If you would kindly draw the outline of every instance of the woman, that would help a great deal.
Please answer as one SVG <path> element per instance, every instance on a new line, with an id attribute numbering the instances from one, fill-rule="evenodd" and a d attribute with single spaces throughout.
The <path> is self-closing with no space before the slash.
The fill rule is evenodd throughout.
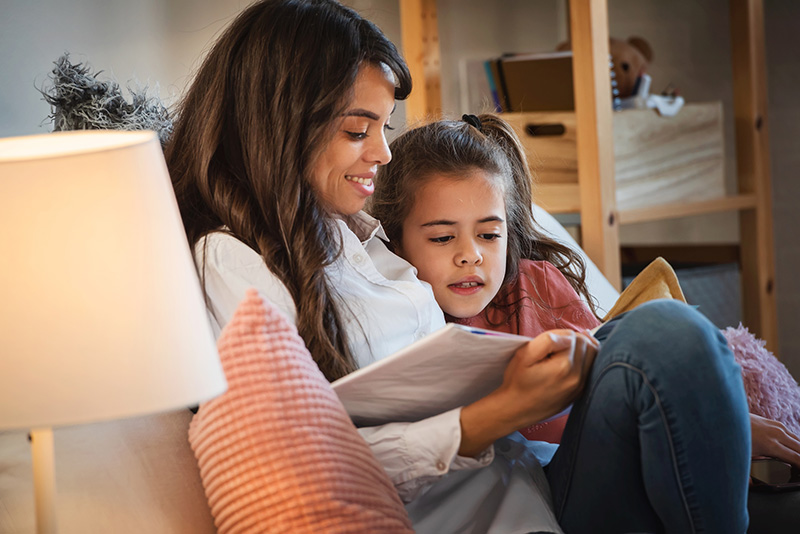
<path id="1" fill-rule="evenodd" d="M 331 381 L 387 355 L 445 324 L 429 287 L 419 282 L 411 266 L 388 251 L 379 223 L 360 211 L 373 189 L 375 171 L 391 159 L 385 136 L 395 99 L 406 98 L 411 88 L 408 70 L 396 49 L 375 26 L 333 0 L 276 0 L 259 2 L 246 9 L 220 37 L 201 67 L 182 104 L 166 156 L 187 233 L 194 250 L 209 309 L 219 330 L 225 324 L 248 287 L 255 286 L 294 322 L 323 373 Z M 518 438 L 503 436 L 560 412 L 581 394 L 598 345 L 592 336 L 566 331 L 556 331 L 536 338 L 514 356 L 502 388 L 471 405 L 418 422 L 359 429 L 406 502 L 417 532 L 454 532 L 468 525 L 477 531 L 559 531 L 550 511 L 549 489 L 541 467 Z M 725 363 L 709 379 L 732 394 L 716 411 L 720 432 L 712 441 L 739 444 L 720 449 L 716 461 L 730 463 L 724 475 L 710 473 L 731 483 L 730 496 L 708 513 L 727 507 L 720 531 L 743 531 L 747 516 L 744 505 L 749 438 L 743 393 L 727 349 L 707 337 L 708 328 L 690 317 L 685 330 L 698 333 L 703 342 L 685 348 L 684 358 Z M 564 460 L 567 485 L 556 488 L 572 519 L 594 485 L 592 467 Z M 690 497 L 690 510 L 653 510 L 651 502 L 642 501 L 642 525 L 655 525 L 666 515 L 703 518 L 706 510 Z M 567 430 L 564 458 L 588 440 Z M 656 315 L 639 315 L 641 326 L 663 330 Z M 612 471 L 599 480 L 610 487 L 622 479 Z M 657 480 L 655 486 L 672 495 L 681 493 Z M 586 527 L 575 522 L 567 527 L 578 532 Z M 583 414 L 582 399 L 574 410 Z"/>

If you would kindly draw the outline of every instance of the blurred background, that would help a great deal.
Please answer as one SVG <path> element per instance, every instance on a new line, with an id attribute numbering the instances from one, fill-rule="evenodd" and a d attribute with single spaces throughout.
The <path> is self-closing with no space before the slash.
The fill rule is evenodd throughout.
<path id="1" fill-rule="evenodd" d="M 53 125 L 46 119 L 51 110 L 37 89 L 47 85 L 54 61 L 67 51 L 73 63 L 83 63 L 124 87 L 129 83 L 147 87 L 168 105 L 175 104 L 210 44 L 231 19 L 251 2 L 241 0 L 0 0 L 0 137 L 50 132 Z M 736 190 L 729 18 L 728 0 L 608 0 L 610 36 L 624 38 L 637 34 L 649 40 L 655 55 L 649 70 L 654 94 L 671 85 L 689 102 L 721 100 L 725 119 L 726 182 L 729 193 Z M 800 376 L 800 337 L 793 335 L 800 316 L 800 281 L 794 275 L 800 266 L 800 240 L 793 230 L 800 196 L 800 144 L 800 105 L 794 84 L 800 81 L 800 3 L 795 0 L 764 0 L 769 102 L 768 122 L 771 153 L 779 344 L 778 355 L 795 377 Z M 468 64 L 510 52 L 538 52 L 554 50 L 557 44 L 568 39 L 566 0 L 441 0 L 437 1 L 441 50 L 442 104 L 447 116 L 476 111 Z M 621 227 L 622 245 L 732 243 L 738 241 L 738 217 L 734 212 Z M 401 46 L 398 0 L 349 0 L 345 2 L 379 25 L 395 43 Z M 404 126 L 404 106 L 399 104 L 393 123 Z"/>

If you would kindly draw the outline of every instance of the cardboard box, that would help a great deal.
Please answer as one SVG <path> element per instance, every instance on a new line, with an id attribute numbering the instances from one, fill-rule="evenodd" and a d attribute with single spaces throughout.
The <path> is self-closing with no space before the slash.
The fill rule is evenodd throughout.
<path id="1" fill-rule="evenodd" d="M 685 201 L 701 201 L 725 196 L 722 106 L 720 102 L 686 104 L 675 117 L 663 117 L 651 109 L 618 111 L 613 114 L 616 196 L 618 210 L 634 209 Z M 567 212 L 579 210 L 575 112 L 533 112 L 529 113 L 507 113 L 502 115 L 516 130 L 528 152 L 530 166 L 537 179 L 535 190 L 536 202 L 552 212 Z"/>

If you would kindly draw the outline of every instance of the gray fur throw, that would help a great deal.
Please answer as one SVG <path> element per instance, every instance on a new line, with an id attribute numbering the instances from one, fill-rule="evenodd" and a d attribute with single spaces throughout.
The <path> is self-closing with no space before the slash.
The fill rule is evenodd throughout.
<path id="1" fill-rule="evenodd" d="M 81 63 L 71 64 L 67 53 L 54 62 L 55 66 L 50 77 L 50 86 L 40 89 L 45 101 L 51 106 L 51 114 L 47 117 L 54 122 L 54 131 L 102 129 L 129 130 L 155 130 L 163 147 L 171 134 L 173 126 L 173 118 L 158 96 L 147 96 L 147 87 L 141 90 L 127 86 L 133 101 L 129 102 L 123 96 L 119 85 L 113 81 L 100 81 L 97 76 L 103 71 L 92 73 L 90 67 Z"/>

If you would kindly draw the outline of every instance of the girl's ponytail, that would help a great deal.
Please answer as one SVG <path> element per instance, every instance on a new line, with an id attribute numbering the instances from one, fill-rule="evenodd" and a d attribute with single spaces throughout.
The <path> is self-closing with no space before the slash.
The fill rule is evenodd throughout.
<path id="1" fill-rule="evenodd" d="M 491 139 L 505 154 L 512 171 L 513 190 L 507 197 L 507 203 L 509 238 L 509 262 L 518 263 L 520 259 L 543 260 L 550 262 L 563 274 L 576 292 L 586 300 L 592 311 L 596 315 L 596 303 L 585 285 L 586 267 L 583 258 L 571 249 L 547 235 L 534 219 L 532 206 L 534 177 L 530 169 L 525 149 L 519 137 L 510 124 L 497 115 L 487 113 L 477 117 L 480 122 L 482 133 Z"/>

